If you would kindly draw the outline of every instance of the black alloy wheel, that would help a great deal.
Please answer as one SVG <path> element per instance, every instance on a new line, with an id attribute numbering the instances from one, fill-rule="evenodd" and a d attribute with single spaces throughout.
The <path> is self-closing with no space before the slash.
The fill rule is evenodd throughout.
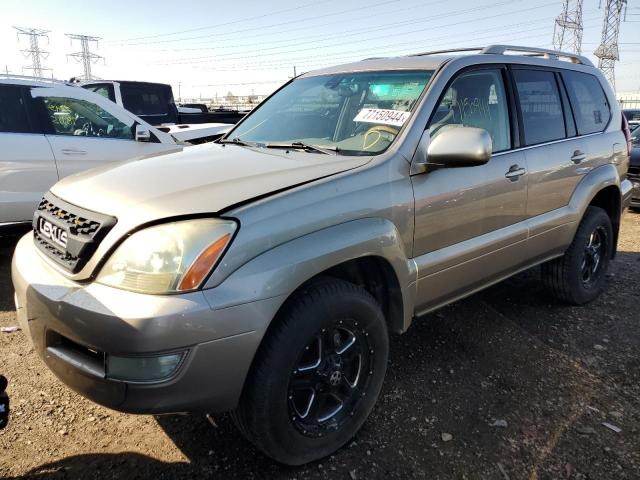
<path id="1" fill-rule="evenodd" d="M 372 357 L 375 353 L 368 340 L 368 332 L 358 329 L 358 322 L 352 319 L 337 320 L 331 328 L 324 328 L 313 337 L 301 353 L 289 380 L 289 411 L 293 423 L 299 431 L 308 436 L 324 436 L 331 430 L 338 430 L 354 412 L 365 393 L 369 375 L 373 374 Z"/>

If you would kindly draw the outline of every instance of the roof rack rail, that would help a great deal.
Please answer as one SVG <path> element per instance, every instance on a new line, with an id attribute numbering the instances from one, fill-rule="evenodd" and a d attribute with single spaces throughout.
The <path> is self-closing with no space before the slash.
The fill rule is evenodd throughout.
<path id="1" fill-rule="evenodd" d="M 423 56 L 434 55 L 446 53 L 466 52 L 471 51 L 480 51 L 484 50 L 484 47 L 478 47 L 476 48 L 470 47 L 468 48 L 461 48 L 449 49 L 429 51 L 412 54 L 407 55 L 408 57 Z"/>
<path id="2" fill-rule="evenodd" d="M 591 66 L 594 64 L 587 58 L 581 55 L 573 53 L 552 50 L 534 47 L 506 45 L 490 45 L 481 50 L 481 54 L 493 54 L 502 55 L 509 51 L 534 54 L 532 56 L 542 56 L 547 59 L 559 60 L 561 57 L 569 59 L 573 63 Z"/>
<path id="3" fill-rule="evenodd" d="M 31 81 L 46 82 L 64 84 L 68 83 L 63 80 L 47 77 L 41 77 L 25 75 L 21 75 L 9 73 L 0 73 L 0 79 L 4 79 L 11 80 L 9 79 L 20 80 L 26 80 Z"/>

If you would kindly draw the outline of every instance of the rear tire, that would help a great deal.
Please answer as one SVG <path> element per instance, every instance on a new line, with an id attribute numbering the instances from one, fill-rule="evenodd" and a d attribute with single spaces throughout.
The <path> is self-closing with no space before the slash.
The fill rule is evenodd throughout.
<path id="1" fill-rule="evenodd" d="M 553 296 L 564 302 L 575 305 L 580 305 L 591 301 L 598 297 L 605 288 L 606 276 L 613 250 L 614 237 L 610 218 L 603 209 L 589 205 L 571 244 L 563 256 L 545 263 L 541 266 L 543 282 Z"/>
<path id="2" fill-rule="evenodd" d="M 334 452 L 351 439 L 366 420 L 378 397 L 385 375 L 388 356 L 388 334 L 384 316 L 376 300 L 362 288 L 342 280 L 332 279 L 309 285 L 294 295 L 275 322 L 259 349 L 237 410 L 232 415 L 235 423 L 246 438 L 267 455 L 279 462 L 290 465 L 299 465 L 322 458 Z"/>

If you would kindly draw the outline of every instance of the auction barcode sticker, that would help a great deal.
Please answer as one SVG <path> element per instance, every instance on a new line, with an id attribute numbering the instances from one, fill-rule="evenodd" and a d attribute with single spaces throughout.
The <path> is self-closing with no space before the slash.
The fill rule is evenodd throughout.
<path id="1" fill-rule="evenodd" d="M 401 127 L 408 119 L 411 113 L 408 111 L 403 111 L 383 109 L 363 108 L 353 120 L 356 122 L 370 123 L 385 124 Z"/>

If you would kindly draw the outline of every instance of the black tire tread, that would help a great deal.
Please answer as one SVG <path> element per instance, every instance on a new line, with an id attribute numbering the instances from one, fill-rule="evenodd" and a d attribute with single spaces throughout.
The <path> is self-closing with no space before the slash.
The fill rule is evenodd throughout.
<path id="1" fill-rule="evenodd" d="M 541 265 L 541 273 L 543 284 L 556 299 L 564 303 L 577 305 L 585 303 L 579 299 L 571 288 L 572 280 L 570 277 L 572 272 L 571 267 L 572 254 L 574 250 L 581 247 L 579 244 L 581 237 L 593 217 L 604 216 L 610 221 L 606 211 L 599 207 L 589 205 L 579 225 L 573 240 L 563 256 L 557 258 L 546 262 Z"/>
<path id="2" fill-rule="evenodd" d="M 306 285 L 291 297 L 274 320 L 275 324 L 268 331 L 264 341 L 257 353 L 251 370 L 248 376 L 238 407 L 230 413 L 233 421 L 243 436 L 262 451 L 270 455 L 270 442 L 267 436 L 266 422 L 261 422 L 262 428 L 258 428 L 259 424 L 250 420 L 256 417 L 255 413 L 262 411 L 259 398 L 254 397 L 249 394 L 255 387 L 258 379 L 266 378 L 273 368 L 269 361 L 274 357 L 274 351 L 283 344 L 288 331 L 299 314 L 314 304 L 340 294 L 354 295 L 366 298 L 380 307 L 374 297 L 362 287 L 340 279 L 334 278 L 322 277 L 320 281 Z"/>

